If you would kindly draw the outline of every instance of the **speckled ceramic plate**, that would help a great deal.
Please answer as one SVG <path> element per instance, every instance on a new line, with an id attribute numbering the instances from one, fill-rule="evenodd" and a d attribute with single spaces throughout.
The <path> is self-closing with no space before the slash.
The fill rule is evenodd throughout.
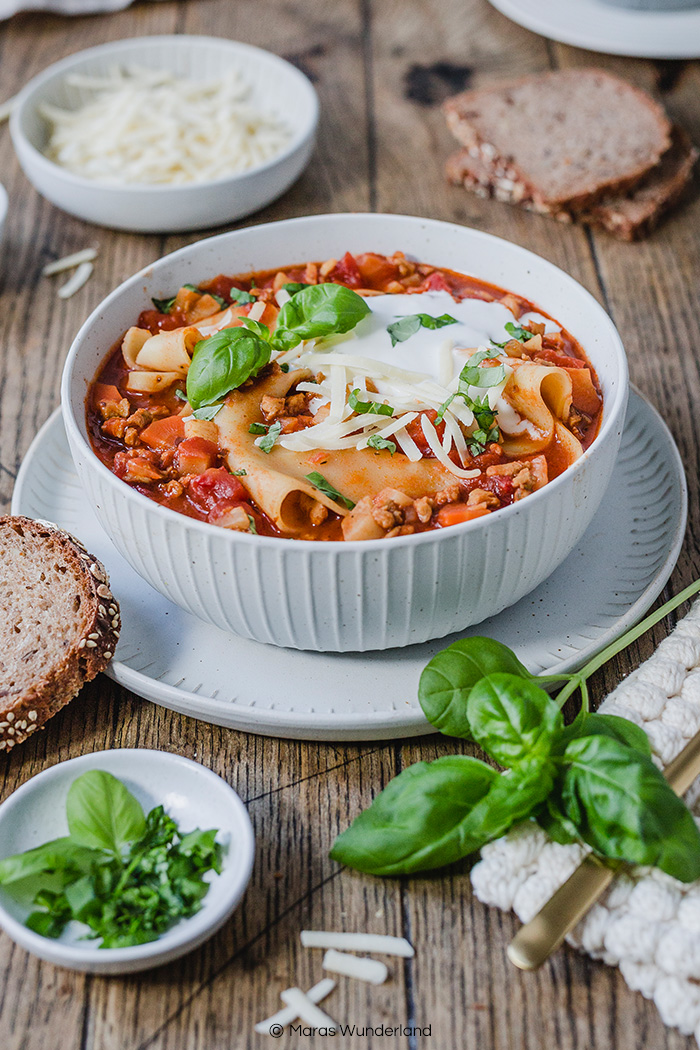
<path id="1" fill-rule="evenodd" d="M 233 728 L 269 735 L 318 740 L 375 740 L 431 733 L 417 701 L 418 678 L 427 660 L 457 636 L 406 648 L 361 654 L 320 654 L 267 646 L 217 630 L 170 603 L 142 580 L 118 554 L 92 513 L 74 471 L 60 414 L 56 411 L 38 434 L 24 461 L 13 493 L 12 512 L 50 520 L 74 533 L 105 563 L 122 610 L 123 633 L 108 673 L 121 684 L 145 698 L 191 716 Z M 677 559 L 685 529 L 687 496 L 682 464 L 671 435 L 654 408 L 632 392 L 620 454 L 606 499 L 581 542 L 558 570 L 535 591 L 498 616 L 463 633 L 490 635 L 511 645 L 531 671 L 557 673 L 578 667 L 642 616 L 664 586 Z"/>
<path id="2" fill-rule="evenodd" d="M 560 42 L 602 53 L 646 58 L 687 59 L 700 57 L 700 8 L 671 11 L 647 11 L 616 6 L 597 0 L 490 0 L 494 7 L 513 21 L 535 32 Z"/>

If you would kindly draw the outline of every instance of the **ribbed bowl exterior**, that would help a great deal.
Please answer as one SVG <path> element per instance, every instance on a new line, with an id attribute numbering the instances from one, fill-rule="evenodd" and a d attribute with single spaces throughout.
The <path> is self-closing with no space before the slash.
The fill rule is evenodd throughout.
<path id="1" fill-rule="evenodd" d="M 160 294 L 167 289 L 159 272 L 143 271 L 112 294 L 83 326 L 66 363 L 62 396 L 66 429 L 77 471 L 99 520 L 119 551 L 138 573 L 166 597 L 206 621 L 246 637 L 281 646 L 327 652 L 364 651 L 406 646 L 446 635 L 476 623 L 515 603 L 553 572 L 578 543 L 604 496 L 619 448 L 627 400 L 626 360 L 613 325 L 593 298 L 566 275 L 523 250 L 483 234 L 445 224 L 398 216 L 324 216 L 350 250 L 357 250 L 349 231 L 361 227 L 354 240 L 380 251 L 401 247 L 419 255 L 420 248 L 405 242 L 417 223 L 423 232 L 457 231 L 467 246 L 475 239 L 479 248 L 526 258 L 531 272 L 543 267 L 543 291 L 537 297 L 525 275 L 520 285 L 512 272 L 502 283 L 556 314 L 556 303 L 546 297 L 546 281 L 554 272 L 563 280 L 562 287 L 583 298 L 584 313 L 599 330 L 595 343 L 606 343 L 604 356 L 593 358 L 606 394 L 606 415 L 600 435 L 575 465 L 539 492 L 487 518 L 416 536 L 360 543 L 321 543 L 258 537 L 209 526 L 155 504 L 116 478 L 95 456 L 86 437 L 84 393 L 108 347 L 131 322 L 147 285 Z M 229 272 L 236 272 L 235 258 L 253 259 L 250 268 L 263 268 L 269 255 L 235 252 L 243 235 L 282 243 L 291 225 L 294 242 L 306 229 L 318 235 L 319 217 L 249 229 L 204 241 L 155 264 L 154 271 L 166 265 L 185 282 L 198 267 L 200 276 L 221 270 L 222 253 L 230 257 Z M 323 251 L 305 251 L 299 246 L 277 248 L 278 265 L 293 259 L 322 257 Z M 457 267 L 449 251 L 443 265 Z M 585 334 L 571 325 L 587 350 Z M 434 250 L 423 257 L 439 263 Z M 493 267 L 483 276 L 494 281 Z M 567 323 L 565 308 L 558 318 Z"/>

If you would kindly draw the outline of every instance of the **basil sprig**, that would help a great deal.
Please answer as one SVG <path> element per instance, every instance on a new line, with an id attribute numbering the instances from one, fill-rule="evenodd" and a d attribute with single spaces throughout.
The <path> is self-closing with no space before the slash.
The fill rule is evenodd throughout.
<path id="1" fill-rule="evenodd" d="M 363 871 L 380 875 L 404 874 L 439 867 L 467 856 L 523 819 L 535 819 L 557 842 L 585 842 L 601 857 L 657 867 L 685 883 L 700 878 L 700 833 L 689 810 L 653 763 L 646 733 L 630 722 L 617 716 L 588 713 L 587 679 L 608 660 L 700 589 L 700 580 L 681 593 L 572 675 L 533 676 L 506 645 L 488 638 L 465 638 L 437 654 L 427 665 L 420 679 L 419 699 L 427 719 L 444 734 L 472 740 L 508 771 L 501 774 L 477 759 L 459 755 L 411 766 L 396 777 L 336 840 L 331 853 L 332 858 Z M 560 708 L 577 688 L 581 690 L 582 708 L 572 724 L 565 727 Z M 556 681 L 564 683 L 555 700 L 541 687 Z"/>
<path id="2" fill-rule="evenodd" d="M 280 309 L 275 330 L 272 334 L 268 326 L 245 317 L 241 326 L 224 329 L 196 344 L 187 378 L 187 397 L 194 410 L 219 403 L 227 394 L 258 374 L 269 363 L 272 351 L 286 351 L 296 346 L 303 340 L 350 331 L 370 310 L 363 298 L 344 286 L 332 284 L 303 287 Z"/>
<path id="3" fill-rule="evenodd" d="M 76 920 L 87 925 L 89 938 L 101 938 L 100 948 L 126 947 L 155 940 L 180 919 L 195 914 L 210 885 L 202 878 L 207 870 L 221 871 L 222 849 L 215 841 L 216 830 L 195 830 L 185 835 L 159 805 L 146 815 L 138 801 L 117 778 L 103 771 L 92 770 L 75 779 L 68 792 L 65 809 L 70 834 L 0 861 L 0 884 L 8 894 L 22 902 L 31 901 L 35 907 L 25 923 L 31 930 L 47 937 L 59 937 L 69 921 Z"/>
<path id="4" fill-rule="evenodd" d="M 305 475 L 305 479 L 317 489 L 332 500 L 351 511 L 356 504 L 348 498 L 342 495 L 323 475 L 315 471 Z"/>
<path id="5" fill-rule="evenodd" d="M 432 330 L 438 329 L 449 325 L 458 323 L 457 319 L 446 313 L 438 317 L 423 313 L 407 315 L 387 326 L 387 331 L 390 335 L 392 347 L 406 340 L 418 332 L 421 327 Z"/>

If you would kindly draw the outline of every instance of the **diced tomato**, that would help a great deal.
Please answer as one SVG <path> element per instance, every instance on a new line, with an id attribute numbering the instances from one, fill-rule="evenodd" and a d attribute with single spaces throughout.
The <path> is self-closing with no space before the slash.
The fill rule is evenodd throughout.
<path id="1" fill-rule="evenodd" d="M 169 314 L 165 314 L 155 309 L 143 310 L 138 319 L 137 327 L 149 330 L 152 334 L 156 334 L 160 331 L 165 331 L 174 329 L 186 325 L 186 320 L 182 314 L 175 312 Z"/>
<path id="2" fill-rule="evenodd" d="M 437 524 L 441 527 L 446 527 L 478 518 L 490 513 L 489 509 L 483 505 L 472 506 L 462 503 L 456 503 L 454 504 L 447 504 L 438 510 L 437 519 Z"/>
<path id="3" fill-rule="evenodd" d="M 382 288 L 391 281 L 398 280 L 400 276 L 399 268 L 386 257 L 371 252 L 361 254 L 356 257 L 356 263 L 363 282 L 363 287 L 372 288 Z"/>
<path id="4" fill-rule="evenodd" d="M 170 416 L 165 418 L 155 420 L 142 430 L 140 436 L 142 442 L 154 449 L 163 450 L 174 446 L 185 437 L 184 423 L 181 416 Z"/>
<path id="5" fill-rule="evenodd" d="M 216 445 L 202 438 L 193 437 L 185 440 L 178 445 L 175 460 L 176 468 L 180 474 L 201 474 L 214 466 L 218 456 L 218 449 Z"/>
<path id="6" fill-rule="evenodd" d="M 406 427 L 406 431 L 414 441 L 425 458 L 435 458 L 433 453 L 428 444 L 423 431 L 420 416 L 409 423 Z M 421 415 L 426 414 L 434 426 L 437 413 L 434 409 L 430 409 Z M 436 429 L 439 439 L 442 440 L 445 428 L 444 421 L 436 425 Z"/>
<path id="7" fill-rule="evenodd" d="M 451 289 L 444 275 L 440 271 L 435 271 L 429 275 L 425 282 L 423 283 L 422 290 L 429 291 L 444 291 L 451 292 Z"/>
<path id="8" fill-rule="evenodd" d="M 248 492 L 237 478 L 222 467 L 209 469 L 190 480 L 187 491 L 190 499 L 199 510 L 208 515 L 216 505 L 231 505 L 248 499 Z"/>
<path id="9" fill-rule="evenodd" d="M 346 252 L 342 259 L 339 261 L 329 275 L 331 280 L 342 283 L 350 287 L 362 287 L 362 277 L 356 261 L 354 257 L 350 252 Z"/>
<path id="10" fill-rule="evenodd" d="M 582 360 L 567 354 L 565 352 L 550 348 L 545 345 L 536 354 L 537 358 L 541 358 L 550 363 L 557 366 L 572 369 L 582 369 L 587 367 L 586 362 Z"/>

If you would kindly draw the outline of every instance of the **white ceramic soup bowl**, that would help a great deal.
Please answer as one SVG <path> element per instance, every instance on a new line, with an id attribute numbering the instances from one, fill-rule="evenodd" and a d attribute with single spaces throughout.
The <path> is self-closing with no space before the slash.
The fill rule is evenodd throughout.
<path id="1" fill-rule="evenodd" d="M 19 94 L 10 123 L 13 144 L 24 173 L 37 190 L 59 208 L 89 222 L 113 228 L 149 232 L 182 231 L 210 227 L 237 219 L 261 208 L 284 193 L 307 167 L 314 146 L 319 110 L 316 92 L 306 76 L 284 59 L 259 48 L 227 39 L 173 34 L 121 40 L 80 51 L 48 67 L 29 82 Z M 215 80 L 234 67 L 251 87 L 251 99 L 262 111 L 277 115 L 291 131 L 287 146 L 268 161 L 246 171 L 205 182 L 176 185 L 111 185 L 75 174 L 43 155 L 49 128 L 38 107 L 45 103 L 72 110 L 93 99 L 94 92 L 65 83 L 70 74 L 105 75 L 113 66 L 165 70 L 185 79 Z"/>
<path id="2" fill-rule="evenodd" d="M 439 221 L 393 215 L 343 214 L 300 218 L 227 233 L 183 248 L 134 275 L 107 297 L 83 325 L 70 350 L 63 375 L 62 402 L 67 433 L 78 474 L 101 523 L 120 552 L 142 577 L 169 599 L 203 619 L 240 635 L 276 645 L 320 651 L 361 651 L 410 645 L 457 631 L 510 607 L 550 575 L 578 543 L 604 496 L 618 451 L 628 396 L 627 363 L 620 338 L 609 317 L 593 297 L 566 273 L 526 250 L 485 233 Z M 392 253 L 398 249 L 422 261 L 471 274 L 527 297 L 555 318 L 580 341 L 598 373 L 605 398 L 600 434 L 580 459 L 562 475 L 529 497 L 488 517 L 424 534 L 363 542 L 308 542 L 238 533 L 189 518 L 149 500 L 118 479 L 98 458 L 88 440 L 85 405 L 87 390 L 109 350 L 155 296 L 167 295 L 185 283 L 198 283 L 221 272 L 231 274 L 341 256 L 347 250 Z"/>

